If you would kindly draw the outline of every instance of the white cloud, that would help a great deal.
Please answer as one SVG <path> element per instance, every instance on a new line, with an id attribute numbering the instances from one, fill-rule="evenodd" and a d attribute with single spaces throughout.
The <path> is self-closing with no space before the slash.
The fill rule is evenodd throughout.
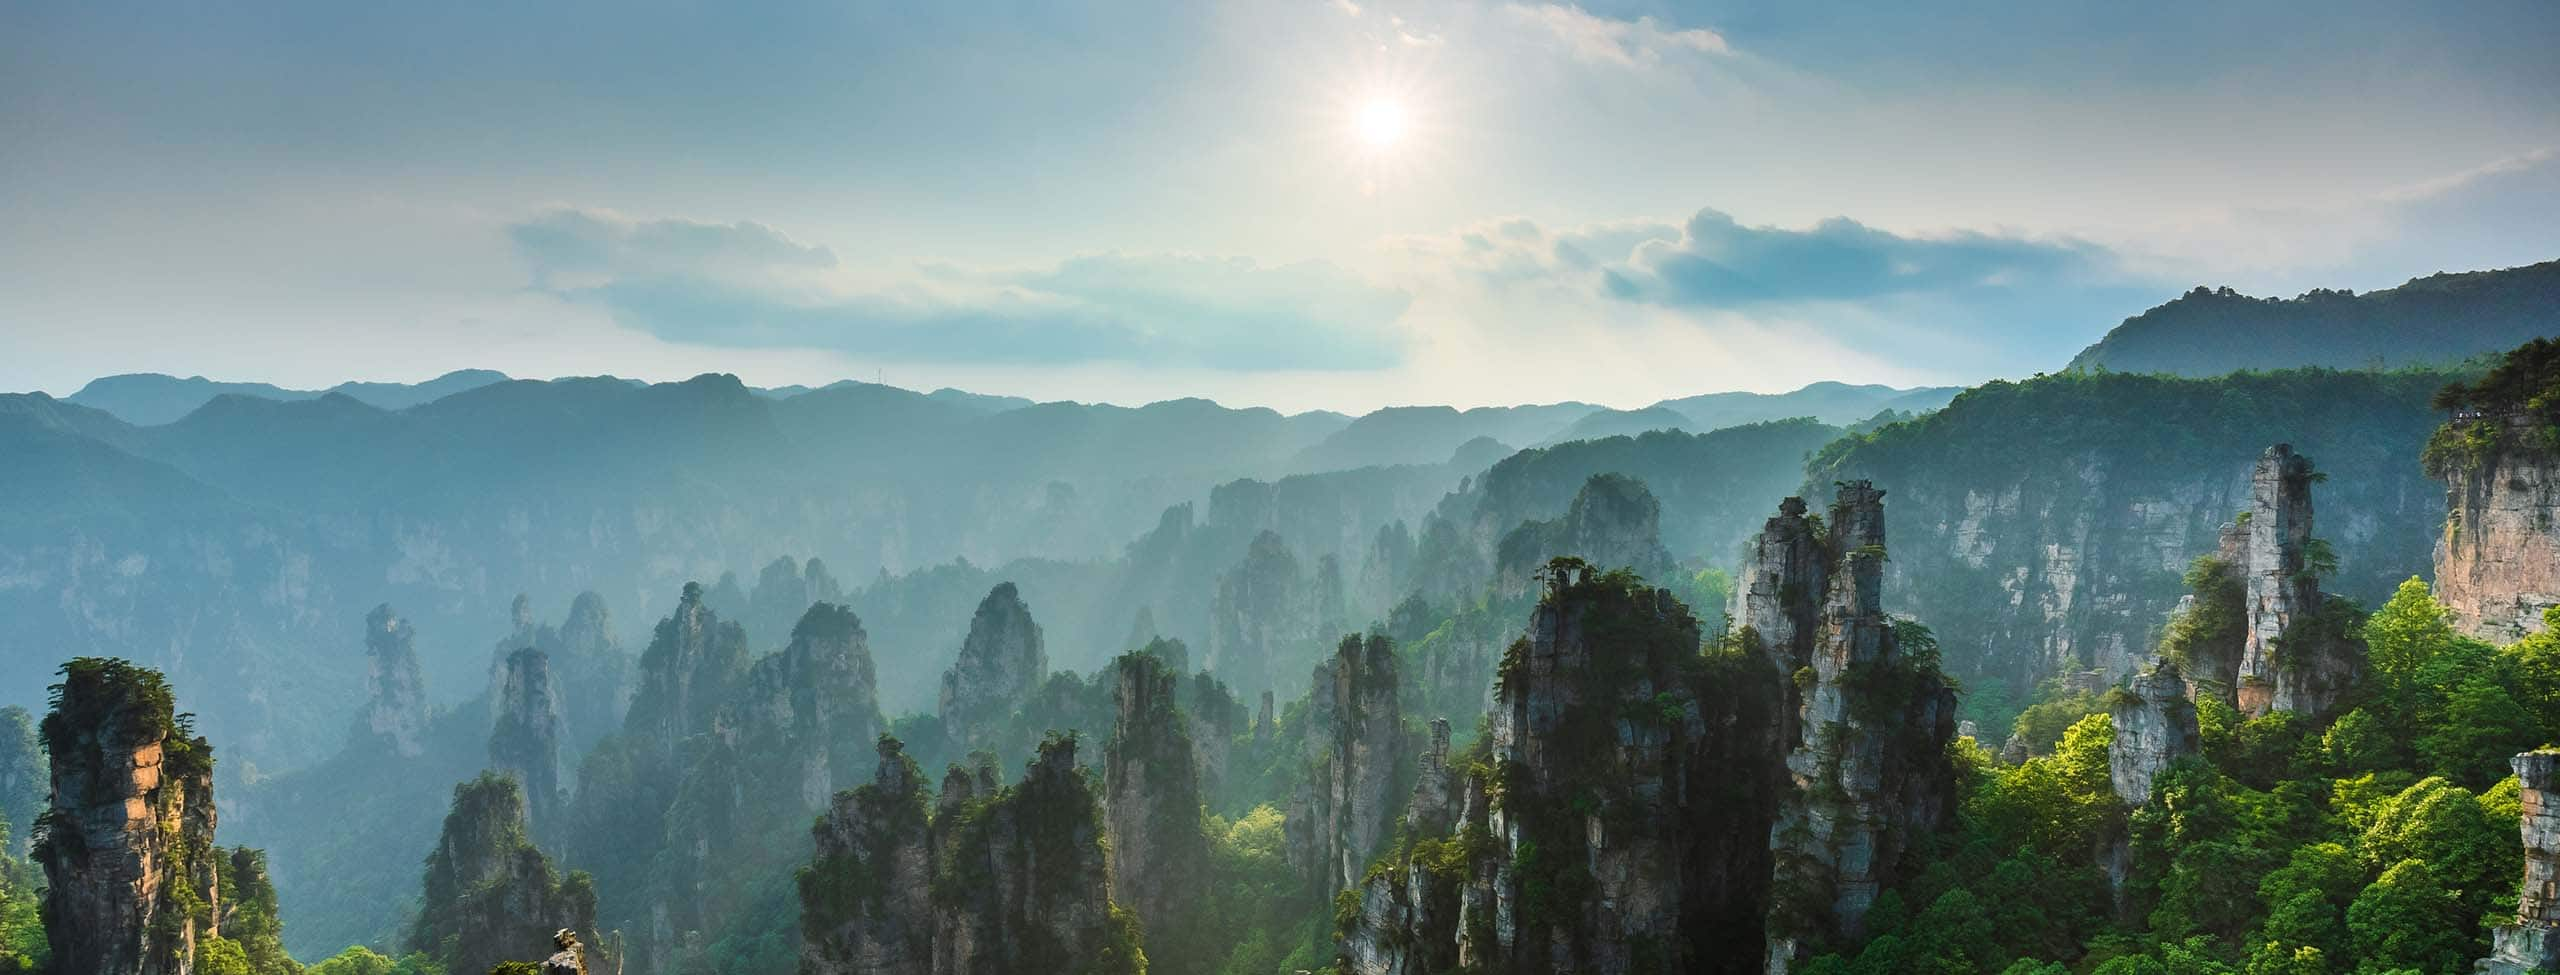
<path id="1" fill-rule="evenodd" d="M 1512 17 L 1545 30 L 1581 59 L 1634 67 L 1649 67 L 1660 63 L 1668 56 L 1729 54 L 1731 49 L 1723 35 L 1703 28 L 1669 28 L 1649 16 L 1620 20 L 1592 14 L 1574 5 L 1546 4 L 1513 4 L 1505 8 Z"/>

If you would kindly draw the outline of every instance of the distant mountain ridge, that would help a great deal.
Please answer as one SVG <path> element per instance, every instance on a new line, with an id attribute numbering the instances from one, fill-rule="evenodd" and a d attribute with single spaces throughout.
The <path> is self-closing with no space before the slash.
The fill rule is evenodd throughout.
<path id="1" fill-rule="evenodd" d="M 2321 289 L 2290 299 L 2251 297 L 2227 288 L 2199 288 L 2125 321 L 2070 361 L 2069 370 L 2172 374 L 2197 379 L 2238 371 L 2318 367 L 2349 369 L 2445 365 L 2513 347 L 2535 337 L 2560 334 L 2560 259 L 2522 267 L 2433 275 L 2367 294 Z"/>
<path id="2" fill-rule="evenodd" d="M 295 390 L 260 382 L 223 382 L 196 376 L 181 378 L 155 373 L 135 373 L 98 378 L 64 399 L 68 402 L 102 410 L 136 426 L 158 426 L 180 419 L 222 395 L 240 395 L 275 401 L 301 401 L 336 393 L 384 410 L 404 409 L 456 393 L 509 380 L 505 373 L 482 369 L 457 370 L 417 384 L 346 381 L 324 390 Z"/>

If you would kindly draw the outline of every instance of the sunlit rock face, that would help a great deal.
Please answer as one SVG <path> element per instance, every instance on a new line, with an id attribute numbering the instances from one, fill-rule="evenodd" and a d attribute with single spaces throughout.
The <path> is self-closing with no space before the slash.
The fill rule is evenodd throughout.
<path id="1" fill-rule="evenodd" d="M 368 702 L 364 715 L 364 730 L 387 743 L 399 756 L 415 757 L 423 751 L 425 730 L 429 719 L 423 674 L 414 648 L 414 633 L 410 625 L 387 605 L 379 605 L 368 614 L 366 622 L 366 650 L 368 657 Z"/>
<path id="2" fill-rule="evenodd" d="M 1765 969 L 1785 973 L 1816 940 L 1862 934 L 1866 912 L 1913 837 L 1936 830 L 1953 809 L 1953 771 L 1945 750 L 1955 731 L 1953 687 L 1938 673 L 1934 644 L 1906 653 L 1901 629 L 1881 608 L 1885 551 L 1884 492 L 1858 480 L 1842 484 L 1823 524 L 1807 519 L 1801 500 L 1789 499 L 1756 542 L 1737 601 L 1736 622 L 1775 674 L 1787 683 L 1790 704 L 1782 724 L 1786 771 L 1794 785 L 1784 793 L 1768 837 L 1774 865 Z"/>
<path id="3" fill-rule="evenodd" d="M 117 661 L 86 658 L 70 663 L 59 687 L 58 703 L 42 724 L 51 766 L 50 827 L 33 852 L 47 879 L 42 913 L 55 971 L 124 975 L 185 975 L 194 969 L 198 940 L 219 935 L 220 889 L 215 866 L 211 747 L 178 722 L 169 690 L 157 673 Z M 204 906 L 201 914 L 190 916 L 188 902 Z"/>
<path id="4" fill-rule="evenodd" d="M 2188 695 L 2187 684 L 2175 662 L 2160 661 L 2155 668 L 2132 679 L 2125 693 L 2114 698 L 2110 711 L 2113 735 L 2109 755 L 2112 789 L 2122 802 L 2139 806 L 2149 801 L 2154 780 L 2175 760 L 2198 753 L 2200 742 L 2197 712 Z"/>
<path id="5" fill-rule="evenodd" d="M 2527 421 L 2520 417 L 2498 446 L 2475 463 L 2445 468 L 2447 519 L 2434 553 L 2434 578 L 2438 599 L 2452 612 L 2457 628 L 2492 643 L 2504 643 L 2545 628 L 2544 611 L 2560 604 L 2560 452 L 2534 448 Z"/>
<path id="6" fill-rule="evenodd" d="M 2526 859 L 2516 922 L 2494 929 L 2492 955 L 2479 962 L 2475 970 L 2483 975 L 2524 975 L 2560 971 L 2560 752 L 2545 750 L 2516 755 L 2512 762 L 2520 784 L 2521 815 L 2520 834 Z"/>
<path id="7" fill-rule="evenodd" d="M 953 667 L 945 672 L 941 685 L 939 711 L 947 734 L 974 747 L 985 747 L 1004 726 L 1012 711 L 1023 703 L 1047 676 L 1048 663 L 1041 630 L 1012 582 L 997 584 L 979 604 Z"/>

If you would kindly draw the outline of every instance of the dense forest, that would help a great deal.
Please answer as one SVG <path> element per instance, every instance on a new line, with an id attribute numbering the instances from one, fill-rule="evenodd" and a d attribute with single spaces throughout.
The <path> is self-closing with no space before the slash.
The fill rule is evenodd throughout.
<path id="1" fill-rule="evenodd" d="M 951 427 L 872 426 L 878 437 L 977 436 L 1027 404 L 858 386 L 758 392 L 729 381 L 571 384 L 605 411 L 642 410 L 657 442 L 709 462 L 649 470 L 629 442 L 556 460 L 628 479 L 564 493 L 658 526 L 585 551 L 642 554 L 668 536 L 708 546 L 602 583 L 587 569 L 509 594 L 449 548 L 464 521 L 537 522 L 585 508 L 477 506 L 468 469 L 417 479 L 317 465 L 294 444 L 385 437 L 372 461 L 461 449 L 438 424 L 549 402 L 561 389 L 499 380 L 391 411 L 339 390 L 278 403 L 220 394 L 169 427 L 235 424 L 266 442 L 254 452 L 25 396 L 5 409 L 49 486 L 90 485 L 73 507 L 21 507 L 10 524 L 34 538 L 75 525 L 141 613 L 171 552 L 264 534 L 266 548 L 196 548 L 193 558 L 280 559 L 224 584 L 246 607 L 220 625 L 325 630 L 358 691 L 332 699 L 329 676 L 235 687 L 188 666 L 78 652 L 54 663 L 42 709 L 0 708 L 0 971 L 356 975 L 539 973 L 547 963 L 629 975 L 979 973 L 1920 972 L 2101 975 L 2523 972 L 2552 964 L 2559 756 L 2560 600 L 2545 583 L 2560 481 L 2560 355 L 2539 339 L 2471 370 L 2241 372 L 2206 379 L 2077 371 L 1884 402 L 1857 423 L 1804 417 L 1560 440 L 1594 410 L 1428 415 L 1430 453 L 1389 465 L 1292 472 L 1307 450 L 1370 455 L 1398 441 L 1351 422 L 1186 406 L 1226 452 L 1117 479 L 1121 502 L 1165 500 L 1106 546 L 892 566 L 848 534 L 795 534 L 845 509 L 790 510 L 787 491 L 728 471 L 812 437 L 806 396 L 863 396 Z M 1077 418 L 1101 458 L 1056 449 L 1021 461 L 1044 479 L 1146 464 L 1147 410 Z M 406 539 L 412 584 L 356 587 L 336 544 L 381 529 Z M 704 527 L 735 517 L 777 526 L 794 548 L 735 553 Z M 444 524 L 350 516 L 393 480 Z M 322 585 L 394 597 L 321 621 Z M 220 729 L 311 739 L 242 760 Z M 242 695 L 291 720 L 199 720 Z M 139 541 L 176 517 L 203 520 L 179 549 Z M 566 526 L 498 532 L 529 553 Z M 930 460 L 956 481 L 994 452 Z M 948 498 L 952 526 L 993 508 Z"/>

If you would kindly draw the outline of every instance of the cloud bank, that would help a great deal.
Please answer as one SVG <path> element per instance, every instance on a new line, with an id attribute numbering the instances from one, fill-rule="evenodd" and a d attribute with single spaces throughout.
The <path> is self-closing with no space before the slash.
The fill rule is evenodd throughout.
<path id="1" fill-rule="evenodd" d="M 1405 342 L 1397 324 L 1410 297 L 1323 262 L 1264 265 L 1248 259 L 1169 254 L 1080 256 L 1042 267 L 1005 269 L 929 264 L 877 281 L 854 275 L 828 247 L 803 243 L 762 224 L 629 219 L 607 211 L 563 208 L 511 225 L 507 233 L 538 291 L 603 308 L 618 323 L 670 341 L 727 347 L 824 349 L 872 360 L 930 363 L 1067 364 L 1106 362 L 1237 371 L 1384 369 L 1403 361 Z"/>

